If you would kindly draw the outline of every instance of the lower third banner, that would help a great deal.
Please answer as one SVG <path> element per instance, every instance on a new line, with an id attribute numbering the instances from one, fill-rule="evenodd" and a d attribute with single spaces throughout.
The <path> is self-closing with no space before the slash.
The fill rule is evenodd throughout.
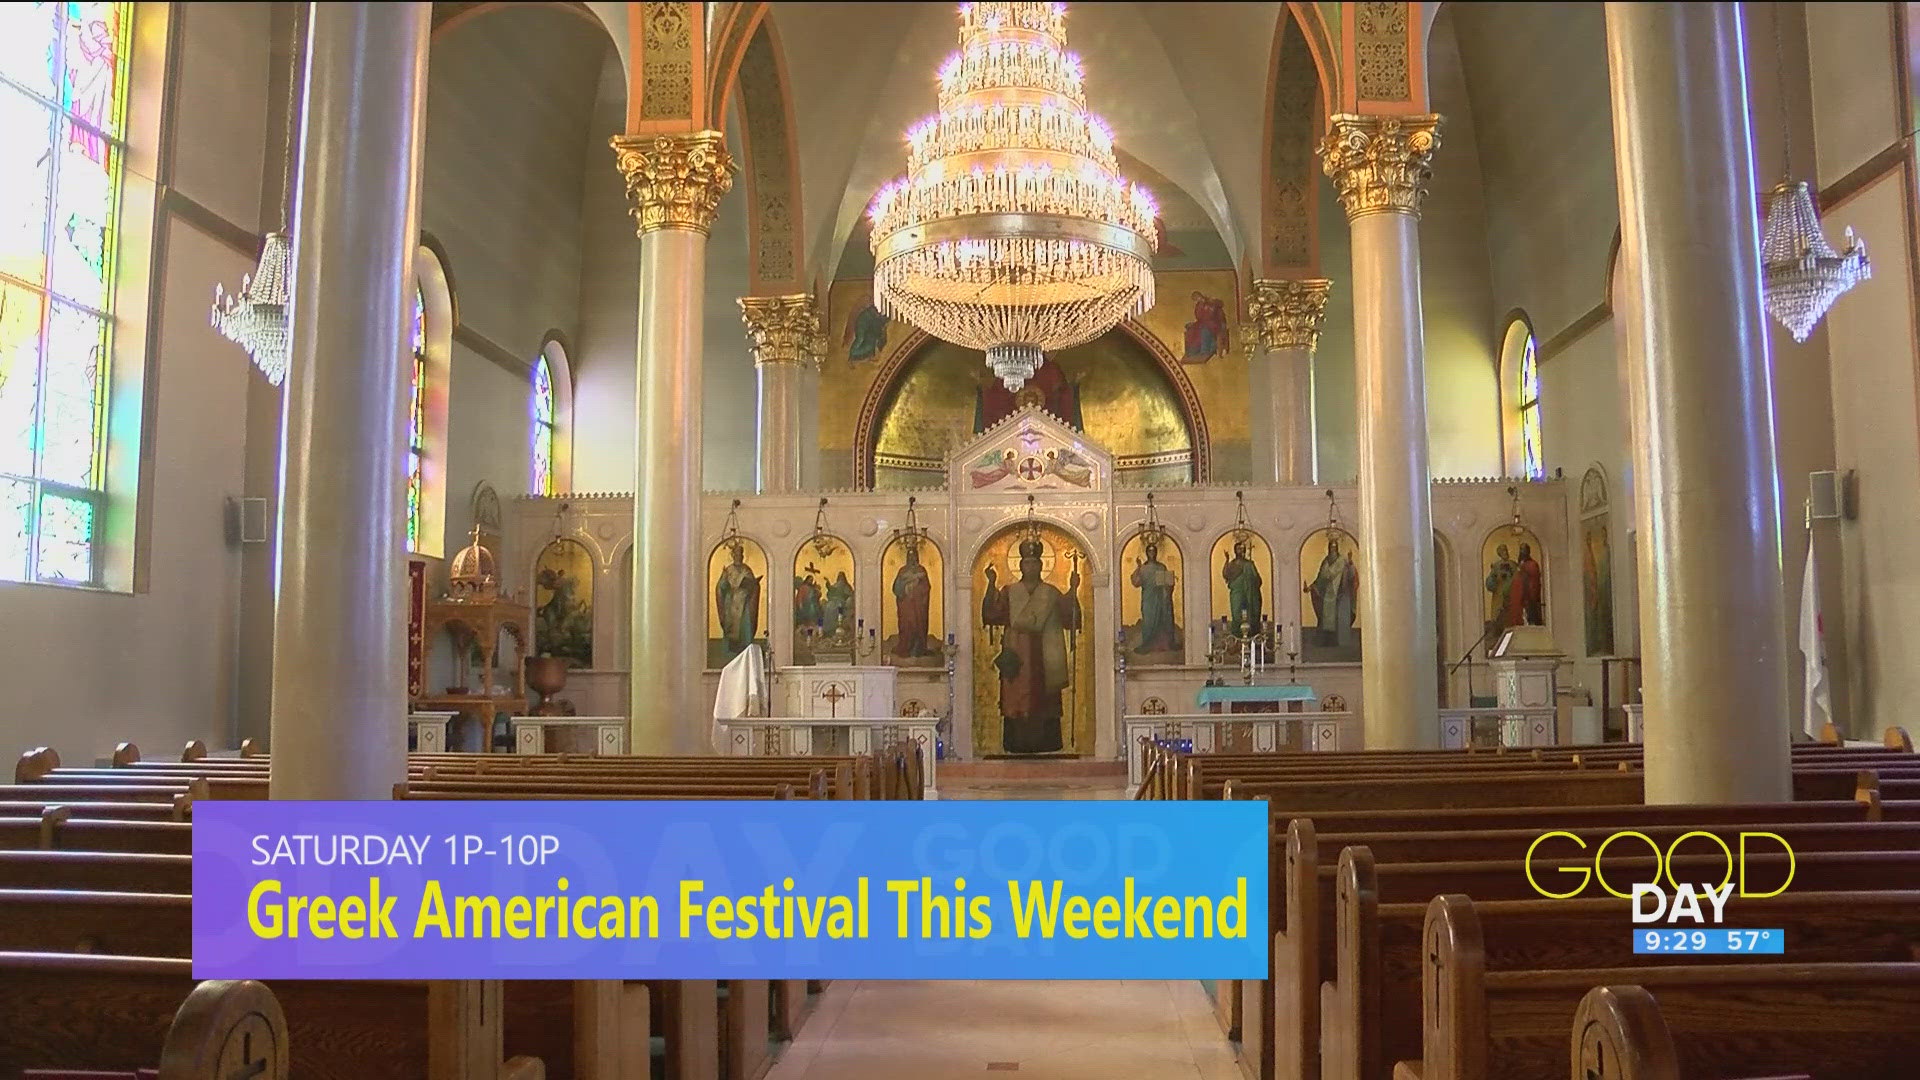
<path id="1" fill-rule="evenodd" d="M 1221 979 L 1266 977 L 1268 812 L 1264 802 L 867 802 L 863 801 L 733 802 L 208 802 L 195 806 L 193 962 L 195 978 L 455 979 L 510 978 Z"/>

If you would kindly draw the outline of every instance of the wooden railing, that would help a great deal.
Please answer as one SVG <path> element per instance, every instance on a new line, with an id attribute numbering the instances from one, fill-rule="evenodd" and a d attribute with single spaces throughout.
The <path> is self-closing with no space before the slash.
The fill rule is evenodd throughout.
<path id="1" fill-rule="evenodd" d="M 819 717 L 753 717 L 716 720 L 724 731 L 724 752 L 730 756 L 776 756 L 855 755 L 868 754 L 895 744 L 911 742 L 919 747 L 924 777 L 924 799 L 937 798 L 936 730 L 941 718 L 935 714 L 910 717 L 823 718 Z M 844 731 L 845 745 L 827 747 L 828 731 L 836 737 Z"/>
<path id="2" fill-rule="evenodd" d="M 1503 745 L 1509 747 L 1555 746 L 1558 740 L 1557 711 L 1553 706 L 1526 707 L 1516 706 L 1440 710 L 1440 746 L 1444 749 L 1460 749 L 1472 745 Z"/>
<path id="3" fill-rule="evenodd" d="M 1193 752 L 1202 753 L 1242 748 L 1242 752 L 1265 753 L 1292 750 L 1339 750 L 1343 743 L 1345 729 L 1357 720 L 1357 714 L 1348 711 L 1330 712 L 1304 712 L 1129 714 L 1122 717 L 1122 734 L 1128 762 L 1129 784 L 1137 788 L 1145 778 L 1146 763 L 1140 740 L 1157 738 L 1191 740 Z"/>

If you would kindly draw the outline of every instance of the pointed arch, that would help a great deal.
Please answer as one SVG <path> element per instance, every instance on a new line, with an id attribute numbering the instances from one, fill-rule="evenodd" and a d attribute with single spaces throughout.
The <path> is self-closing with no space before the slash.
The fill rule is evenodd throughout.
<path id="1" fill-rule="evenodd" d="M 749 250 L 749 289 L 753 295 L 777 295 L 804 291 L 805 253 L 800 217 L 801 195 L 794 115 L 784 56 L 772 18 L 761 19 L 743 48 L 729 88 L 736 90 L 740 119 L 739 143 L 744 157 L 743 177 L 747 198 Z M 730 95 L 723 92 L 720 103 L 723 109 Z"/>
<path id="2" fill-rule="evenodd" d="M 1258 262 L 1262 276 L 1315 276 L 1318 266 L 1318 168 L 1314 151 L 1327 114 L 1329 76 L 1299 9 L 1309 8 L 1308 18 L 1318 18 L 1311 5 L 1288 4 L 1276 21 L 1269 64 L 1263 133 L 1261 208 L 1261 250 Z"/>

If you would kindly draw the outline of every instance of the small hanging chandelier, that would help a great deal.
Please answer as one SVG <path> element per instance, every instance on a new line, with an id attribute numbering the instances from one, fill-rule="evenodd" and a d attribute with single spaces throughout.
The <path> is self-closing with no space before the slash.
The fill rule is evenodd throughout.
<path id="1" fill-rule="evenodd" d="M 881 313 L 902 319 L 943 340 L 985 351 L 988 365 L 1010 391 L 1018 392 L 1043 362 L 1044 353 L 1089 341 L 1153 304 L 1157 209 L 1148 191 L 1119 174 L 1111 130 L 1086 108 L 1081 60 L 1065 50 L 1065 3 L 978 3 L 960 4 L 960 49 L 939 68 L 938 113 L 908 130 L 907 174 L 878 191 L 869 208 L 875 268 L 875 302 Z"/>
<path id="2" fill-rule="evenodd" d="M 1762 248 L 1763 297 L 1768 313 L 1789 330 L 1797 343 L 1806 341 L 1812 330 L 1837 299 L 1861 281 L 1871 278 L 1871 267 L 1864 242 L 1855 238 L 1852 228 L 1845 229 L 1846 251 L 1837 253 L 1827 240 L 1807 181 L 1788 180 L 1774 187 L 1769 198 Z"/>
<path id="3" fill-rule="evenodd" d="M 1772 20 L 1776 60 L 1776 87 L 1783 143 L 1783 179 L 1769 194 L 1761 247 L 1763 304 L 1770 315 L 1788 329 L 1796 342 L 1805 342 L 1815 326 L 1840 296 L 1872 274 L 1864 242 L 1856 239 L 1851 228 L 1845 230 L 1846 252 L 1837 252 L 1827 241 L 1809 183 L 1792 179 L 1791 121 L 1787 110 L 1784 64 L 1778 15 Z"/>
<path id="4" fill-rule="evenodd" d="M 832 555 L 838 547 L 839 541 L 827 531 L 825 511 L 829 501 L 825 496 L 819 500 L 811 541 L 810 542 L 820 558 L 824 559 Z"/>
<path id="5" fill-rule="evenodd" d="M 291 274 L 291 243 L 286 233 L 277 231 L 266 234 L 256 272 L 243 278 L 239 293 L 228 296 L 217 282 L 210 322 L 223 336 L 244 348 L 272 386 L 282 385 L 289 361 L 289 281 Z"/>
<path id="6" fill-rule="evenodd" d="M 1158 518 L 1153 494 L 1150 490 L 1146 495 L 1146 518 L 1138 530 L 1144 546 L 1157 547 L 1165 541 L 1165 531 Z"/>
<path id="7" fill-rule="evenodd" d="M 305 39 L 301 17 L 297 14 L 290 50 L 281 208 L 281 228 L 265 235 L 256 271 L 244 277 L 238 294 L 227 295 L 217 282 L 210 324 L 226 338 L 243 347 L 272 386 L 281 386 L 287 373 L 290 347 L 289 306 L 292 270 L 289 219 L 294 167 L 293 154 L 296 96 L 299 85 L 299 64 Z"/>

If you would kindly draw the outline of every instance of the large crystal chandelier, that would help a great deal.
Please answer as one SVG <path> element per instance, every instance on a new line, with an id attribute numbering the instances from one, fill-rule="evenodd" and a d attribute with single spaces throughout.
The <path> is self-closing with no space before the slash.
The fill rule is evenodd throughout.
<path id="1" fill-rule="evenodd" d="M 960 48 L 939 70 L 939 112 L 908 130 L 907 174 L 880 189 L 870 205 L 877 308 L 944 340 L 985 351 L 988 364 L 1010 390 L 1018 391 L 1042 363 L 1043 354 L 1090 340 L 1152 305 L 1156 207 L 1148 191 L 1119 175 L 1110 128 L 1086 110 L 1081 60 L 1064 50 L 1065 3 L 1001 2 L 960 5 Z"/>
<path id="2" fill-rule="evenodd" d="M 1789 181 L 1777 185 L 1770 194 L 1761 251 L 1764 305 L 1770 314 L 1790 331 L 1796 342 L 1803 342 L 1837 299 L 1859 282 L 1872 276 L 1864 242 L 1856 239 L 1851 228 L 1846 229 L 1846 251 L 1837 253 L 1826 238 L 1807 181 Z"/>

